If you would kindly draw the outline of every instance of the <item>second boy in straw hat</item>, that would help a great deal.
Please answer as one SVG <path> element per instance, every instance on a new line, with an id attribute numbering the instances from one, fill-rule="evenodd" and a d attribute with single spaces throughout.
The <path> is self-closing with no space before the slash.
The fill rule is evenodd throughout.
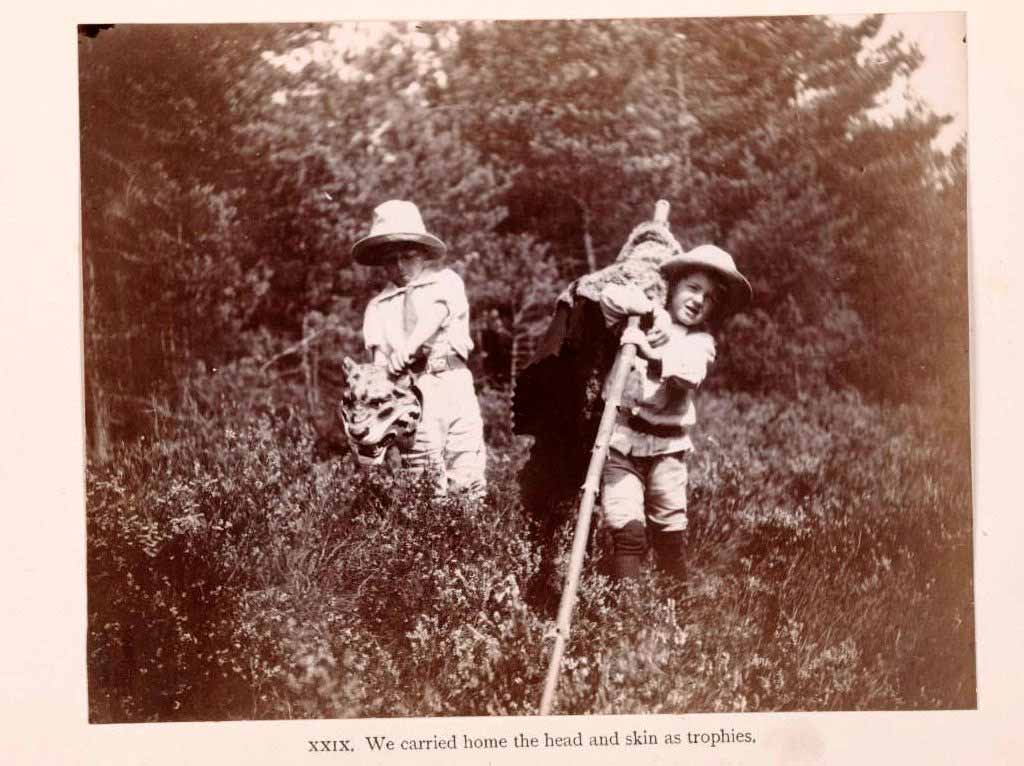
<path id="1" fill-rule="evenodd" d="M 386 269 L 391 284 L 369 302 L 365 312 L 363 330 L 365 344 L 375 364 L 386 367 L 393 375 L 410 369 L 423 396 L 423 411 L 412 451 L 404 456 L 411 468 L 437 470 L 444 490 L 451 486 L 481 497 L 485 488 L 485 451 L 482 419 L 471 373 L 466 363 L 473 346 L 469 330 L 469 307 L 462 279 L 442 262 L 448 248 L 442 240 L 426 231 L 419 209 L 411 201 L 389 200 L 376 207 L 369 234 L 356 242 L 351 251 L 357 263 Z"/>
<path id="2" fill-rule="evenodd" d="M 608 285 L 601 293 L 601 308 L 609 325 L 618 324 L 628 315 L 653 315 L 652 328 L 645 333 L 632 327 L 622 333 L 622 343 L 636 343 L 639 352 L 627 379 L 602 478 L 602 504 L 605 524 L 610 528 L 614 547 L 612 565 L 613 575 L 620 579 L 639 576 L 649 536 L 659 570 L 681 579 L 685 577 L 685 531 L 687 527 L 687 455 L 693 448 L 690 433 L 696 422 L 694 391 L 701 384 L 715 358 L 715 343 L 708 324 L 744 307 L 751 300 L 751 289 L 728 253 L 713 245 L 703 245 L 667 260 L 659 267 L 669 286 L 666 307 L 655 306 L 636 286 Z"/>

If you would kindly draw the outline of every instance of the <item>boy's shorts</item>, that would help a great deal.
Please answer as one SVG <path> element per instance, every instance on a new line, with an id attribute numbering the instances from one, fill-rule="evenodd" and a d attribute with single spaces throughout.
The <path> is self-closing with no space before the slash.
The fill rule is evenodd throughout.
<path id="1" fill-rule="evenodd" d="M 610 448 L 602 477 L 602 503 L 604 523 L 613 530 L 622 529 L 633 520 L 652 525 L 657 531 L 670 532 L 686 530 L 687 524 L 687 490 L 688 472 L 685 451 L 653 456 L 638 456 L 626 455 Z"/>
<path id="2" fill-rule="evenodd" d="M 435 373 L 424 373 L 416 380 L 423 396 L 423 410 L 412 451 L 404 456 L 410 468 L 422 470 L 428 467 L 439 472 L 442 492 L 449 488 L 464 490 L 475 495 L 482 495 L 485 490 L 486 453 L 483 434 L 483 422 L 475 392 L 472 375 L 468 368 L 463 367 Z"/>

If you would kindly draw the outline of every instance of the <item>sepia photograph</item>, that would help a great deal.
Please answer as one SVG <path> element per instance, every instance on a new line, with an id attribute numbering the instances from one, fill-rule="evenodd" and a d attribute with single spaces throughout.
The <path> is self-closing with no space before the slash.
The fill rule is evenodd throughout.
<path id="1" fill-rule="evenodd" d="M 503 716 L 977 710 L 970 339 L 968 287 L 966 23 L 964 13 L 518 20 L 159 24 L 82 23 L 77 26 L 84 439 L 87 720 L 92 724 Z"/>

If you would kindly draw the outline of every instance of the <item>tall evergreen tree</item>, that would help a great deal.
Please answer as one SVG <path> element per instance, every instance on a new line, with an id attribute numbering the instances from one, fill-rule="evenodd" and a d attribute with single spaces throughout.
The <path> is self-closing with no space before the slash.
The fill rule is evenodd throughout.
<path id="1" fill-rule="evenodd" d="M 898 347 L 882 343 L 896 326 L 908 327 L 895 310 L 874 311 L 866 301 L 881 274 L 893 274 L 879 245 L 900 230 L 913 240 L 926 230 L 906 209 L 922 210 L 938 192 L 929 144 L 943 120 L 924 113 L 886 126 L 868 118 L 892 83 L 920 66 L 920 53 L 897 38 L 868 51 L 883 22 L 877 15 L 850 27 L 819 17 L 651 20 L 480 24 L 460 28 L 451 85 L 438 102 L 470 113 L 473 129 L 466 135 L 511 178 L 508 228 L 534 231 L 560 256 L 567 276 L 581 268 L 591 241 L 599 264 L 609 261 L 640 211 L 661 195 L 673 201 L 673 224 L 685 245 L 712 240 L 733 252 L 754 283 L 757 299 L 753 310 L 727 326 L 725 347 L 743 348 L 743 356 L 725 354 L 717 378 L 748 389 L 777 388 L 795 389 L 853 381 L 880 391 L 902 375 L 898 363 L 867 378 L 857 373 L 880 356 L 900 358 Z M 892 283 L 894 292 L 912 278 L 908 272 Z M 916 252 L 906 261 L 917 265 L 928 257 Z"/>
<path id="2" fill-rule="evenodd" d="M 245 270 L 237 206 L 241 172 L 235 151 L 240 114 L 234 86 L 245 71 L 258 63 L 261 49 L 282 34 L 276 28 L 245 26 L 128 26 L 79 37 L 83 268 L 86 314 L 87 413 L 94 436 L 104 442 L 117 414 L 139 409 L 137 400 L 176 380 L 196 358 L 215 360 L 240 349 L 229 342 L 259 302 L 265 285 L 261 274 Z M 138 419 L 124 416 L 121 425 L 131 430 Z M 106 400 L 118 396 L 116 407 Z"/>

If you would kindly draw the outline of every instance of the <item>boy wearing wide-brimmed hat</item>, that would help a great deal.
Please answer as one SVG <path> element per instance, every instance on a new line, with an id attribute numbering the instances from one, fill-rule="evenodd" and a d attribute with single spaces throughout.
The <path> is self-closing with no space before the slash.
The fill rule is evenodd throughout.
<path id="1" fill-rule="evenodd" d="M 696 423 L 694 391 L 702 383 L 717 354 L 709 323 L 743 308 L 751 299 L 751 288 L 728 253 L 713 245 L 703 245 L 667 260 L 659 267 L 668 284 L 667 306 L 657 306 L 635 286 L 609 285 L 601 293 L 601 308 L 609 325 L 617 324 L 628 315 L 650 315 L 653 321 L 647 332 L 628 327 L 622 334 L 622 343 L 635 343 L 639 352 L 627 379 L 602 478 L 602 503 L 605 525 L 610 529 L 614 547 L 611 572 L 619 579 L 639 576 L 649 536 L 659 570 L 680 578 L 685 578 L 685 531 L 687 527 L 687 454 L 693 450 L 690 432 Z"/>
<path id="2" fill-rule="evenodd" d="M 443 487 L 461 488 L 477 496 L 484 493 L 485 450 L 482 419 L 471 373 L 466 363 L 473 346 L 469 330 L 469 307 L 462 278 L 442 262 L 448 248 L 442 240 L 426 231 L 419 209 L 411 201 L 389 200 L 376 207 L 369 234 L 356 242 L 351 251 L 357 263 L 386 269 L 390 284 L 369 302 L 364 315 L 363 331 L 365 344 L 375 364 L 386 367 L 393 374 L 411 371 L 423 396 L 423 411 L 412 451 L 403 457 L 412 468 L 437 470 Z"/>

